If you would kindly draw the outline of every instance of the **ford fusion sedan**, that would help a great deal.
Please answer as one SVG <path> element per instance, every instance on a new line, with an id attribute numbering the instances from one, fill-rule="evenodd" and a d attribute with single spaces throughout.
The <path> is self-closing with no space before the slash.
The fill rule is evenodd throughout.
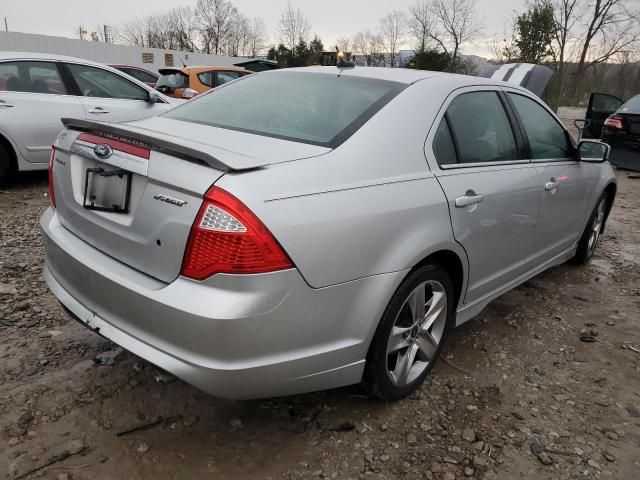
<path id="1" fill-rule="evenodd" d="M 20 171 L 47 169 L 52 144 L 62 127 L 60 117 L 69 117 L 110 121 L 120 121 L 141 119 L 166 111 L 174 101 L 139 81 L 113 68 L 97 63 L 76 58 L 45 54 L 13 52 L 0 52 L 0 184 L 7 180 L 11 174 Z"/>
<path id="2" fill-rule="evenodd" d="M 552 266 L 568 261 L 587 263 L 596 248 L 616 193 L 615 177 L 607 160 L 608 146 L 595 140 L 576 143 L 542 100 L 523 88 L 489 79 L 401 69 L 313 67 L 256 73 L 200 96 L 160 116 L 124 124 L 68 119 L 51 155 L 51 206 L 40 219 L 46 251 L 45 279 L 53 293 L 80 323 L 214 396 L 237 398 L 276 396 L 362 383 L 371 395 L 386 400 L 397 400 L 416 390 L 430 372 L 451 329 L 474 317 L 493 299 Z"/>

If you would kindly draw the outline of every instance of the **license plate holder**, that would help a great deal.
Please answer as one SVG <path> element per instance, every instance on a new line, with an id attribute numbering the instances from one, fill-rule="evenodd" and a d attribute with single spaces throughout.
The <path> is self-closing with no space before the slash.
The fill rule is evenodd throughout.
<path id="1" fill-rule="evenodd" d="M 106 170 L 104 167 L 86 168 L 85 177 L 85 183 L 83 205 L 84 209 L 117 213 L 128 213 L 131 187 L 131 181 L 132 173 L 123 169 Z"/>

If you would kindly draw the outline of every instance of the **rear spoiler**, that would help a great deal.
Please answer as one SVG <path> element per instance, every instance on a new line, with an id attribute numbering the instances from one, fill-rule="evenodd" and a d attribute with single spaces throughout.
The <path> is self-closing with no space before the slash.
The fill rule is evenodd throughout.
<path id="1" fill-rule="evenodd" d="M 171 136 L 158 132 L 155 136 L 152 130 L 145 130 L 131 125 L 110 123 L 68 118 L 62 118 L 61 121 L 66 128 L 71 130 L 101 134 L 124 141 L 128 140 L 136 144 L 142 144 L 151 150 L 158 151 L 190 161 L 207 165 L 223 172 L 247 170 L 258 168 L 267 165 L 267 161 L 201 143 L 181 139 L 179 144 Z"/>
<path id="2" fill-rule="evenodd" d="M 514 63 L 503 65 L 492 71 L 488 72 L 485 76 L 494 80 L 498 80 L 524 87 L 539 97 L 542 97 L 546 88 L 554 73 L 553 70 L 546 66 L 526 63 Z"/>

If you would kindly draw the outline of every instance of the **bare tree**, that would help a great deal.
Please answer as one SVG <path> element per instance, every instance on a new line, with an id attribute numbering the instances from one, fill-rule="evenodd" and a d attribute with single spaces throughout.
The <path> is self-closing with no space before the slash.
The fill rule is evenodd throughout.
<path id="1" fill-rule="evenodd" d="M 640 38 L 639 22 L 640 13 L 630 9 L 627 0 L 594 0 L 591 4 L 587 14 L 587 26 L 584 35 L 578 63 L 577 74 L 581 75 L 585 69 L 608 60 L 622 54 L 632 51 Z M 595 42 L 599 42 L 597 48 L 593 48 Z"/>
<path id="2" fill-rule="evenodd" d="M 196 7 L 198 21 L 198 25 L 205 53 L 211 53 L 218 54 L 222 53 L 223 47 L 228 42 L 233 29 L 235 18 L 237 14 L 237 9 L 232 3 L 227 0 L 198 0 Z"/>
<path id="3" fill-rule="evenodd" d="M 434 23 L 435 29 L 430 36 L 450 57 L 453 67 L 457 64 L 461 46 L 473 39 L 477 36 L 480 30 L 479 24 L 476 15 L 476 9 L 475 0 L 433 0 L 433 14 L 435 19 Z"/>
<path id="4" fill-rule="evenodd" d="M 147 31 L 146 25 L 147 25 L 146 21 L 144 17 L 137 17 L 123 24 L 121 28 L 121 37 L 124 43 L 139 47 L 146 47 Z"/>
<path id="5" fill-rule="evenodd" d="M 494 34 L 491 44 L 489 46 L 489 50 L 493 58 L 500 64 L 510 63 L 518 58 L 518 49 L 515 42 L 516 38 L 515 32 L 516 28 L 516 13 L 509 19 L 504 21 L 503 31 L 499 35 L 498 33 Z"/>
<path id="6" fill-rule="evenodd" d="M 293 51 L 298 43 L 302 40 L 308 42 L 311 26 L 308 20 L 299 8 L 295 8 L 289 3 L 285 9 L 281 14 L 278 30 L 280 36 L 280 40 L 289 51 Z"/>
<path id="7" fill-rule="evenodd" d="M 336 47 L 342 52 L 349 52 L 351 47 L 351 38 L 347 37 L 338 37 L 336 40 Z"/>
<path id="8" fill-rule="evenodd" d="M 384 56 L 382 52 L 383 48 L 383 42 L 380 34 L 369 29 L 368 29 L 355 33 L 352 39 L 352 48 L 354 54 L 364 57 L 364 63 L 368 66 L 379 66 L 384 64 Z"/>
<path id="9" fill-rule="evenodd" d="M 190 51 L 198 51 L 196 40 L 196 35 L 198 30 L 196 13 L 195 9 L 189 6 L 181 6 L 170 9 L 165 18 L 168 24 L 167 27 L 173 45 L 172 49 Z"/>
<path id="10" fill-rule="evenodd" d="M 404 38 L 406 30 L 406 17 L 404 13 L 397 10 L 395 10 L 380 19 L 379 24 L 379 29 L 380 33 L 386 53 L 389 55 L 390 63 L 392 68 L 396 66 L 396 62 L 397 54 L 399 49 L 405 41 Z"/>
<path id="11" fill-rule="evenodd" d="M 247 53 L 250 57 L 255 57 L 262 53 L 265 50 L 267 41 L 267 28 L 262 18 L 254 17 L 251 22 L 249 31 Z"/>
<path id="12" fill-rule="evenodd" d="M 425 0 L 420 0 L 409 7 L 409 13 L 408 28 L 414 43 L 414 46 L 417 51 L 425 51 L 432 40 L 431 35 L 434 29 L 434 19 L 433 10 L 431 4 Z"/>

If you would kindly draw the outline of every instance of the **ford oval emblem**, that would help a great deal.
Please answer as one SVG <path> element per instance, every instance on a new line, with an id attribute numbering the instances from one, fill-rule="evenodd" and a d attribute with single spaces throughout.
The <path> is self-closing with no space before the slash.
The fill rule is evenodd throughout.
<path id="1" fill-rule="evenodd" d="M 111 147 L 109 145 L 105 144 L 99 144 L 95 145 L 93 150 L 96 156 L 101 159 L 106 159 L 110 157 L 112 155 L 113 151 Z"/>

